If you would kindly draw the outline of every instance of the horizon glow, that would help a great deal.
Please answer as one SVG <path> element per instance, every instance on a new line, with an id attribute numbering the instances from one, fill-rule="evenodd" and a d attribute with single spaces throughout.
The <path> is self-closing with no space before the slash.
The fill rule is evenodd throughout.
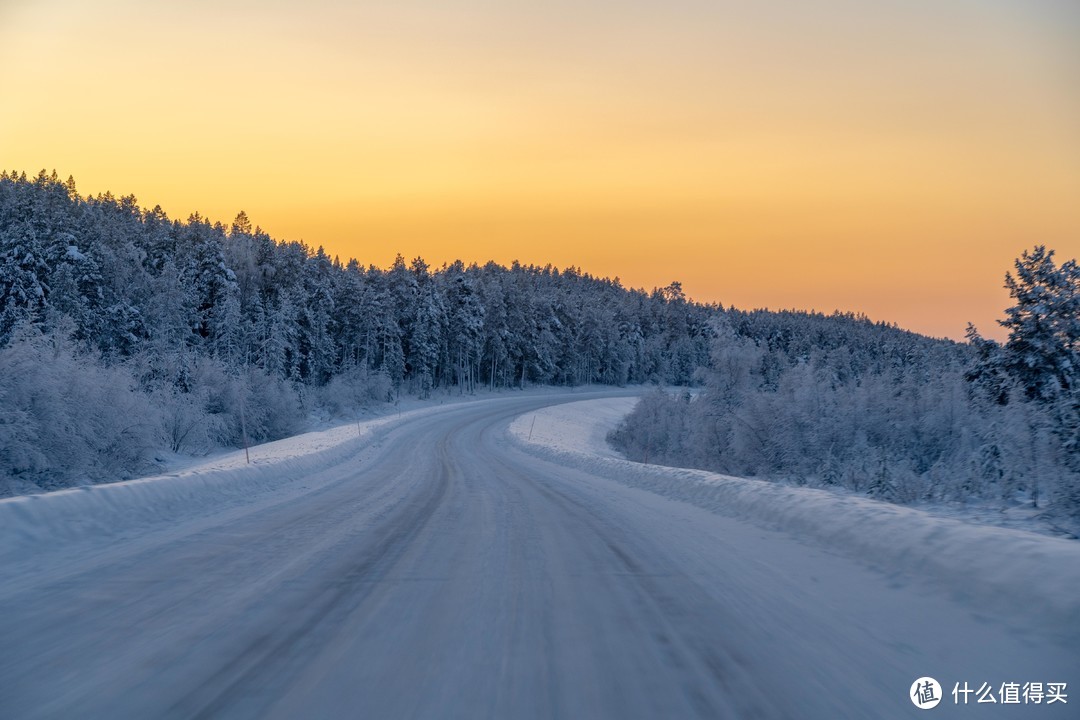
<path id="1" fill-rule="evenodd" d="M 338 256 L 386 267 L 398 253 L 437 265 L 453 261 L 570 265 L 647 290 L 679 279 L 690 298 L 730 306 L 855 311 L 926 334 L 962 338 L 968 320 L 992 338 L 1008 298 L 1001 281 L 1020 252 L 1040 243 L 1056 249 L 1059 262 L 1080 254 L 1080 6 L 1065 0 L 970 0 L 795 3 L 746 8 L 735 2 L 553 2 L 543 6 L 479 0 L 454 6 L 422 0 L 391 5 L 321 0 L 304 5 L 236 0 L 161 5 L 119 0 L 88 4 L 66 0 L 0 2 L 0 165 L 32 174 L 43 168 L 76 177 L 81 194 L 131 194 L 181 220 L 194 211 L 227 224 L 240 210 L 277 239 L 303 241 Z"/>

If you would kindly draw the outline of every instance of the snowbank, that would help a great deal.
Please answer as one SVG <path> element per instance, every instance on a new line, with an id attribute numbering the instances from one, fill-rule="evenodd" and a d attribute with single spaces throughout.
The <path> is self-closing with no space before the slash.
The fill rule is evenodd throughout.
<path id="1" fill-rule="evenodd" d="M 836 495 L 822 490 L 789 487 L 761 481 L 736 478 L 703 471 L 642 464 L 624 460 L 606 444 L 606 435 L 634 405 L 634 397 L 573 402 L 521 415 L 510 426 L 510 435 L 519 446 L 535 455 L 719 513 L 735 516 L 806 538 L 819 545 L 863 561 L 891 575 L 926 581 L 978 607 L 1036 617 L 1050 631 L 1080 635 L 1080 542 L 1009 529 L 979 526 L 869 499 Z"/>
<path id="2" fill-rule="evenodd" d="M 0 499 L 0 563 L 10 553 L 17 557 L 22 549 L 61 545 L 84 537 L 122 534 L 175 519 L 220 510 L 231 505 L 250 501 L 253 496 L 287 487 L 298 478 L 307 481 L 312 473 L 349 461 L 370 445 L 379 431 L 389 426 L 440 408 L 430 408 L 309 433 L 251 447 L 249 464 L 243 450 L 230 452 L 203 463 L 175 472 L 120 482 L 79 487 L 49 493 Z"/>
<path id="3" fill-rule="evenodd" d="M 80 540 L 136 536 L 138 532 L 248 504 L 257 499 L 261 502 L 277 502 L 310 490 L 326 480 L 316 474 L 346 462 L 354 462 L 388 429 L 424 416 L 472 403 L 566 394 L 566 389 L 540 387 L 522 391 L 483 393 L 471 396 L 441 397 L 423 401 L 413 399 L 380 408 L 388 415 L 331 427 L 251 447 L 249 464 L 243 450 L 224 453 L 208 460 L 154 476 L 113 483 L 85 486 L 39 494 L 0 498 L 0 563 L 31 560 L 43 551 L 63 549 Z M 569 392 L 593 392 L 597 389 L 587 386 Z"/>

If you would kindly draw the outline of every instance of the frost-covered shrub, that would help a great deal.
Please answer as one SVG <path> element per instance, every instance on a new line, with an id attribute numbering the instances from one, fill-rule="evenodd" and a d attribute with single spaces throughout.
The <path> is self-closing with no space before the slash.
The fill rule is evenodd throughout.
<path id="1" fill-rule="evenodd" d="M 960 362 L 911 355 L 905 364 L 877 368 L 851 359 L 848 354 L 812 353 L 796 359 L 729 335 L 717 341 L 703 391 L 697 396 L 659 391 L 645 395 L 635 409 L 609 439 L 631 459 L 824 487 L 841 487 L 889 502 L 910 503 L 927 500 L 1027 503 L 1073 522 L 1080 507 L 1080 477 L 1071 469 L 1068 445 L 1055 427 L 1053 409 L 1025 399 L 1022 389 L 1015 389 L 1010 403 L 993 402 L 972 389 Z"/>
<path id="2" fill-rule="evenodd" d="M 238 447 L 246 441 L 252 443 L 282 438 L 297 431 L 301 425 L 303 414 L 298 395 L 288 382 L 272 377 L 254 366 L 233 373 L 222 363 L 212 359 L 202 358 L 192 374 L 189 394 L 197 399 L 203 413 L 202 424 L 207 438 L 213 445 Z"/>
<path id="3" fill-rule="evenodd" d="M 332 417 L 342 417 L 351 415 L 357 409 L 392 400 L 393 387 L 389 377 L 385 372 L 369 370 L 362 366 L 357 366 L 336 376 L 326 385 L 318 390 L 317 403 L 324 408 Z"/>
<path id="4" fill-rule="evenodd" d="M 256 368 L 250 368 L 242 378 L 240 390 L 245 393 L 243 397 L 243 407 L 247 434 L 250 442 L 260 442 L 282 438 L 300 431 L 304 417 L 298 394 L 290 384 L 279 378 L 272 377 Z"/>
<path id="5" fill-rule="evenodd" d="M 109 365 L 93 354 L 79 353 L 62 332 L 45 335 L 31 329 L 15 336 L 10 344 L 0 350 L 0 496 L 36 489 L 53 489 L 82 483 L 119 480 L 154 471 L 154 455 L 161 449 L 193 455 L 204 454 L 220 446 L 241 446 L 246 428 L 248 442 L 255 443 L 284 437 L 300 429 L 302 417 L 298 396 L 289 384 L 254 367 L 236 374 L 214 358 L 144 358 L 138 373 L 126 365 Z M 146 363 L 156 365 L 158 379 L 171 374 L 181 382 L 159 382 L 152 390 L 145 390 L 136 377 L 148 377 Z"/>
<path id="6" fill-rule="evenodd" d="M 62 336 L 46 336 L 26 331 L 0 350 L 0 495 L 17 484 L 31 483 L 46 490 L 87 481 L 123 479 L 151 469 L 151 451 L 161 445 L 162 413 L 146 395 L 138 391 L 133 375 L 123 366 L 104 366 L 91 356 L 79 356 Z"/>
<path id="7" fill-rule="evenodd" d="M 162 412 L 163 435 L 168 449 L 175 453 L 196 454 L 205 454 L 215 445 L 214 437 L 219 433 L 213 426 L 213 419 L 205 410 L 205 400 L 198 393 L 182 392 L 175 388 L 156 392 L 154 397 Z"/>

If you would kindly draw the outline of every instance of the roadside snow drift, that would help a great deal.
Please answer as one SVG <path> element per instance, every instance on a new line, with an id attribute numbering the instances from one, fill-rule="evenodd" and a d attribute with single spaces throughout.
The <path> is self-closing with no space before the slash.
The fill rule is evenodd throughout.
<path id="1" fill-rule="evenodd" d="M 48 546 L 62 546 L 85 537 L 102 537 L 129 533 L 181 517 L 219 511 L 232 505 L 248 503 L 257 495 L 281 489 L 298 480 L 309 481 L 311 474 L 350 460 L 371 445 L 380 429 L 440 408 L 427 408 L 395 416 L 344 425 L 324 431 L 312 432 L 252 447 L 249 464 L 242 449 L 177 472 L 114 483 L 86 486 L 41 494 L 0 499 L 0 563 L 9 552 L 21 556 L 20 547 L 41 550 Z"/>
<path id="2" fill-rule="evenodd" d="M 1048 629 L 1080 637 L 1080 542 L 1009 529 L 974 525 L 864 498 L 836 495 L 823 490 L 789 487 L 764 481 L 735 478 L 705 471 L 634 463 L 621 458 L 606 442 L 606 435 L 634 407 L 635 397 L 579 401 L 545 408 L 518 417 L 510 426 L 510 437 L 530 454 L 719 513 L 735 516 L 797 535 L 867 563 L 885 572 L 925 580 L 975 605 L 1039 618 Z"/>
<path id="3" fill-rule="evenodd" d="M 0 563 L 29 561 L 45 552 L 67 548 L 82 540 L 103 540 L 134 536 L 149 529 L 166 527 L 182 519 L 204 516 L 257 502 L 279 502 L 317 488 L 323 480 L 318 473 L 348 462 L 358 462 L 362 454 L 376 445 L 385 433 L 405 423 L 476 402 L 511 402 L 522 397 L 551 395 L 555 391 L 548 387 L 501 396 L 463 396 L 433 404 L 425 404 L 400 412 L 307 433 L 250 447 L 250 464 L 243 450 L 229 452 L 182 470 L 119 482 L 90 485 L 39 494 L 0 498 Z"/>

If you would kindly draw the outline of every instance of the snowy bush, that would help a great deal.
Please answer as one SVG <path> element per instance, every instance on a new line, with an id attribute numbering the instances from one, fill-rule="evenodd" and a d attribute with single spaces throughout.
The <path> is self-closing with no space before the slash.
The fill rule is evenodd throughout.
<path id="1" fill-rule="evenodd" d="M 289 384 L 254 367 L 234 371 L 213 358 L 199 358 L 189 373 L 185 393 L 172 392 L 172 398 L 192 425 L 193 433 L 188 451 L 197 450 L 204 441 L 210 447 L 239 447 L 245 442 L 254 443 L 282 438 L 298 431 L 305 416 L 298 395 Z"/>
<path id="2" fill-rule="evenodd" d="M 163 436 L 170 451 L 192 455 L 205 454 L 214 446 L 213 438 L 217 433 L 211 426 L 211 419 L 205 411 L 203 398 L 193 393 L 185 393 L 174 388 L 157 392 L 154 397 L 162 411 Z"/>
<path id="3" fill-rule="evenodd" d="M 135 379 L 124 367 L 106 367 L 89 356 L 78 356 L 64 339 L 28 331 L 17 335 L 10 344 L 0 350 L 0 494 L 10 494 L 12 487 L 29 483 L 44 490 L 89 481 L 124 479 L 151 468 L 151 451 L 162 444 L 162 413 L 147 396 L 137 391 Z"/>
<path id="4" fill-rule="evenodd" d="M 385 372 L 371 371 L 364 367 L 357 366 L 337 375 L 325 386 L 319 390 L 317 402 L 333 417 L 350 417 L 357 409 L 393 400 L 393 388 L 389 377 Z"/>
<path id="5" fill-rule="evenodd" d="M 812 351 L 793 357 L 721 328 L 700 395 L 659 391 L 647 394 L 609 439 L 631 459 L 824 487 L 840 487 L 894 503 L 973 500 L 1009 505 L 1024 502 L 1043 509 L 1064 524 L 1080 525 L 1080 477 L 1075 469 L 1068 434 L 1060 431 L 1062 414 L 1055 407 L 1031 398 L 1020 385 L 1007 392 L 1007 403 L 986 396 L 968 380 L 972 361 L 910 352 L 903 364 L 880 363 L 854 343 L 848 352 Z"/>
<path id="6" fill-rule="evenodd" d="M 131 369 L 124 365 L 106 365 L 93 355 L 77 353 L 74 345 L 61 334 L 43 335 L 34 331 L 22 331 L 0 353 L 0 496 L 36 489 L 53 489 L 81 483 L 119 480 L 155 470 L 154 454 L 161 449 L 198 456 L 221 446 L 240 446 L 245 428 L 250 443 L 282 438 L 300 430 L 302 417 L 296 392 L 286 383 L 254 368 L 240 375 L 230 375 L 223 364 L 207 358 L 190 370 L 183 389 L 175 385 L 144 391 Z"/>

